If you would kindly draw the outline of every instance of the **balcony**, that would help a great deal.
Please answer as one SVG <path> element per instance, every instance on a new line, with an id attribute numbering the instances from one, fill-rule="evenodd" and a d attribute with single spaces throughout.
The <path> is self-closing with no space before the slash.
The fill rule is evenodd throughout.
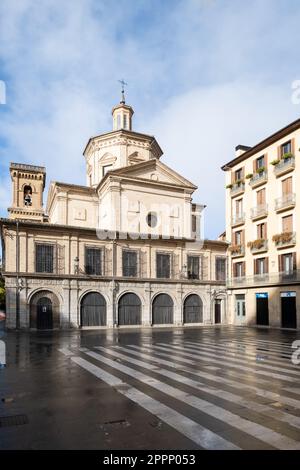
<path id="1" fill-rule="evenodd" d="M 253 175 L 249 182 L 249 184 L 253 189 L 263 184 L 267 183 L 268 179 L 268 175 L 267 171 L 263 171 Z"/>
<path id="2" fill-rule="evenodd" d="M 249 241 L 247 245 L 250 249 L 251 253 L 256 254 L 268 251 L 268 240 L 264 239 L 259 239 L 255 240 L 250 242 Z"/>
<path id="3" fill-rule="evenodd" d="M 251 209 L 251 219 L 254 221 L 267 216 L 268 214 L 268 205 L 266 204 L 261 204 L 263 205 L 259 205 Z"/>
<path id="4" fill-rule="evenodd" d="M 296 244 L 296 233 L 294 232 L 285 232 L 278 234 L 274 235 L 272 239 L 278 249 L 293 246 Z"/>
<path id="5" fill-rule="evenodd" d="M 237 245 L 231 245 L 229 248 L 230 254 L 231 252 L 231 257 L 234 258 L 243 257 L 245 254 L 245 249 L 244 245 L 240 245 L 241 244 Z"/>
<path id="6" fill-rule="evenodd" d="M 245 223 L 245 213 L 242 213 L 238 214 L 234 214 L 236 215 L 232 216 L 231 223 L 232 227 L 235 227 L 241 225 Z"/>
<path id="7" fill-rule="evenodd" d="M 285 210 L 292 209 L 295 207 L 296 201 L 296 194 L 294 193 L 288 193 L 290 194 L 285 194 L 285 195 L 275 200 L 275 209 L 277 213 Z"/>
<path id="8" fill-rule="evenodd" d="M 232 184 L 231 191 L 231 196 L 234 197 L 243 194 L 245 190 L 245 184 L 242 180 L 241 182 L 236 182 Z"/>
<path id="9" fill-rule="evenodd" d="M 277 177 L 281 176 L 295 169 L 295 157 L 293 156 L 289 156 L 291 157 L 281 159 L 278 163 L 274 163 L 274 172 L 276 176 Z"/>
<path id="10" fill-rule="evenodd" d="M 300 280 L 300 270 L 293 270 L 295 271 L 288 272 L 268 273 L 259 275 L 238 277 L 234 277 L 230 279 L 227 279 L 227 288 L 244 288 L 248 287 L 268 285 L 273 286 L 282 285 L 299 284 Z"/>

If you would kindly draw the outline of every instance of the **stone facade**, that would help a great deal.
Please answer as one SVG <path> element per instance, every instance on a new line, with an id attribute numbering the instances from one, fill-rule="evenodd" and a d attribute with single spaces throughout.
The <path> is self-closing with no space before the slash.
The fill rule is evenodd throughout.
<path id="1" fill-rule="evenodd" d="M 7 328 L 70 328 L 87 327 L 112 328 L 120 325 L 137 326 L 227 323 L 225 283 L 227 242 L 201 240 L 201 216 L 203 205 L 193 203 L 192 196 L 196 186 L 160 161 L 162 151 L 154 137 L 132 131 L 132 108 L 122 101 L 113 111 L 113 131 L 90 139 L 84 151 L 87 175 L 87 187 L 67 183 L 51 182 L 49 189 L 46 210 L 41 209 L 46 175 L 44 168 L 12 163 L 13 200 L 9 219 L 1 219 L 1 229 L 4 258 L 4 272 L 7 296 Z"/>

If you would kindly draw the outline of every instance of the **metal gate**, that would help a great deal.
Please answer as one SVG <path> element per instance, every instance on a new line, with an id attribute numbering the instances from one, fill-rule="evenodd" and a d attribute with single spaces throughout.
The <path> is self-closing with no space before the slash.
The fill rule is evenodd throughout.
<path id="1" fill-rule="evenodd" d="M 281 297 L 281 301 L 282 323 L 282 327 L 285 328 L 297 328 L 296 307 L 296 297 Z"/>
<path id="2" fill-rule="evenodd" d="M 269 325 L 269 315 L 268 298 L 266 297 L 262 298 L 258 297 L 256 299 L 256 321 L 257 325 Z"/>
<path id="3" fill-rule="evenodd" d="M 198 295 L 194 294 L 190 294 L 185 300 L 184 305 L 184 323 L 202 323 L 203 321 L 203 304 L 201 299 Z"/>
<path id="4" fill-rule="evenodd" d="M 125 293 L 120 299 L 118 305 L 118 325 L 137 325 L 141 324 L 141 302 L 139 298 L 136 294 L 132 293 Z"/>
<path id="5" fill-rule="evenodd" d="M 173 324 L 173 300 L 169 295 L 165 294 L 160 294 L 153 299 L 152 308 L 152 324 Z"/>
<path id="6" fill-rule="evenodd" d="M 218 299 L 216 299 L 215 302 L 215 309 L 214 313 L 215 319 L 215 324 L 217 324 L 221 323 L 221 308 L 222 300 Z"/>
<path id="7" fill-rule="evenodd" d="M 100 294 L 96 292 L 92 292 L 85 295 L 81 302 L 81 316 L 80 323 L 82 327 L 93 326 L 106 326 L 106 302 L 104 297 Z"/>
<path id="8" fill-rule="evenodd" d="M 37 329 L 52 329 L 53 327 L 52 303 L 50 299 L 46 297 L 43 297 L 38 300 L 37 305 L 37 318 L 36 325 Z"/>

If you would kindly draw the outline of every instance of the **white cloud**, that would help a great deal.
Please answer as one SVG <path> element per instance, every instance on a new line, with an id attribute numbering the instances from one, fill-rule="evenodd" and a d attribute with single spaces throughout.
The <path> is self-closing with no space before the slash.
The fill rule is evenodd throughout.
<path id="1" fill-rule="evenodd" d="M 244 83 L 234 82 L 223 85 L 210 87 L 200 87 L 171 100 L 162 113 L 153 117 L 149 130 L 158 137 L 164 151 L 163 161 L 180 172 L 198 186 L 194 200 L 207 205 L 205 216 L 205 234 L 209 237 L 215 237 L 224 230 L 225 226 L 225 177 L 221 166 L 234 158 L 234 149 L 238 144 L 253 145 L 298 117 L 299 109 L 291 103 L 291 91 L 288 87 L 264 86 L 258 83 Z"/>
<path id="2" fill-rule="evenodd" d="M 118 99 L 118 79 L 124 76 L 129 83 L 128 99 L 135 109 L 135 129 L 155 134 L 165 153 L 164 161 L 200 186 L 195 198 L 208 205 L 206 220 L 207 236 L 216 236 L 224 227 L 224 181 L 220 166 L 233 157 L 234 147 L 239 143 L 251 144 L 297 117 L 298 107 L 290 105 L 290 82 L 300 78 L 294 71 L 295 59 L 293 46 L 300 41 L 299 15 L 296 2 L 278 2 L 255 0 L 246 4 L 240 1 L 224 2 L 216 0 L 150 0 L 138 2 L 129 0 L 73 0 L 69 2 L 54 0 L 2 0 L 0 6 L 0 53 L 3 66 L 3 79 L 7 78 L 7 104 L 1 116 L 0 141 L 1 183 L 0 212 L 5 214 L 10 186 L 7 176 L 9 161 L 16 161 L 47 165 L 47 178 L 83 184 L 85 181 L 84 161 L 82 151 L 89 137 L 111 129 L 110 109 Z M 277 49 L 280 53 L 280 68 L 278 56 Z M 284 20 L 284 27 L 278 27 Z"/>

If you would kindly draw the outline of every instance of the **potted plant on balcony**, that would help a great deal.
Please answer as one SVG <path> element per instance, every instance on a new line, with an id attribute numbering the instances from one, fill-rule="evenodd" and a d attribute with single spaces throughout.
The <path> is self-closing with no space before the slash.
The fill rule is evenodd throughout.
<path id="1" fill-rule="evenodd" d="M 282 155 L 282 159 L 285 161 L 289 159 L 293 158 L 293 154 L 291 152 L 287 152 Z"/>
<path id="2" fill-rule="evenodd" d="M 259 249 L 263 248 L 264 245 L 266 240 L 262 238 L 260 238 L 253 241 L 248 242 L 247 246 L 251 248 L 249 249 Z"/>
<path id="3" fill-rule="evenodd" d="M 244 177 L 247 179 L 251 179 L 253 177 L 253 173 L 249 173 Z"/>
<path id="4" fill-rule="evenodd" d="M 240 245 L 232 245 L 229 247 L 229 251 L 233 254 L 236 254 L 241 253 L 242 246 Z"/>
<path id="5" fill-rule="evenodd" d="M 243 179 L 239 179 L 234 182 L 237 187 L 238 185 L 238 187 L 242 185 L 243 183 L 244 185 L 244 180 Z"/>
<path id="6" fill-rule="evenodd" d="M 269 163 L 271 163 L 271 165 L 275 166 L 279 164 L 280 162 L 280 160 L 279 159 L 275 159 Z"/>
<path id="7" fill-rule="evenodd" d="M 265 167 L 263 166 L 259 168 L 257 168 L 256 172 L 259 176 L 260 175 L 265 172 Z"/>
<path id="8" fill-rule="evenodd" d="M 227 184 L 226 187 L 226 189 L 232 189 L 233 185 L 234 184 Z"/>
<path id="9" fill-rule="evenodd" d="M 284 233 L 277 234 L 272 237 L 272 239 L 275 243 L 277 245 L 280 243 L 288 243 L 292 240 L 293 236 L 293 233 L 291 232 L 282 232 Z"/>

